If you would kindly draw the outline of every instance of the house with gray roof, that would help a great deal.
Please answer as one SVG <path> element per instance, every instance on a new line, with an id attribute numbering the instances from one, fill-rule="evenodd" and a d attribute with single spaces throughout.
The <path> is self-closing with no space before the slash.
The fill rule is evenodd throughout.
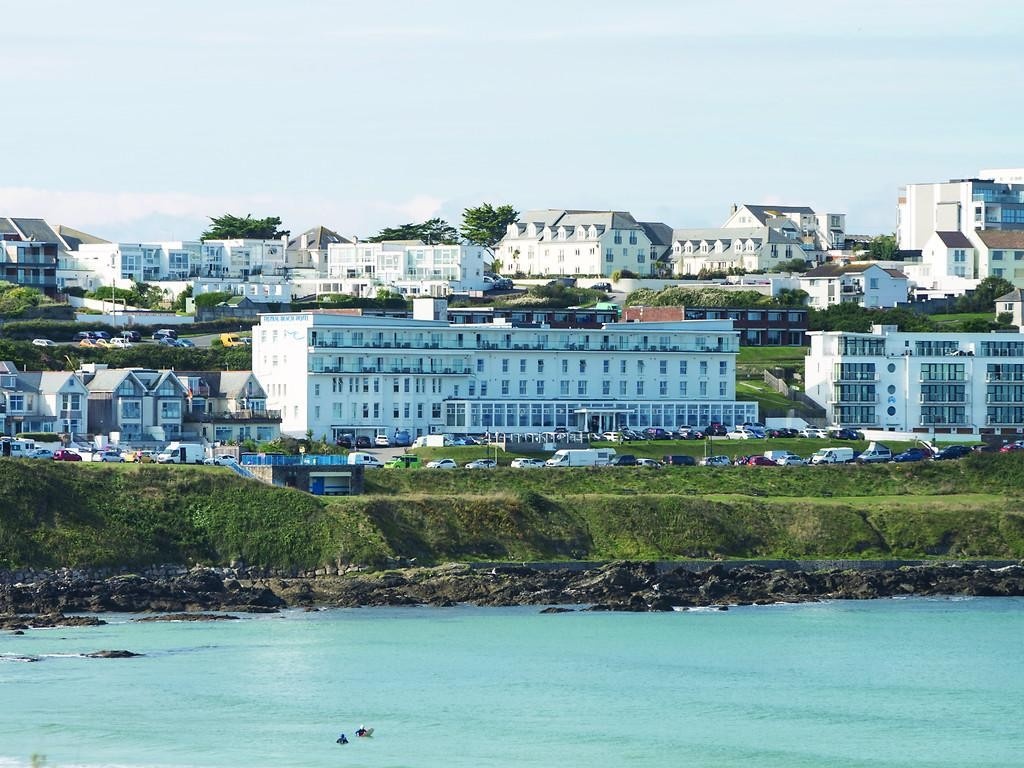
<path id="1" fill-rule="evenodd" d="M 163 441 L 176 439 L 182 435 L 184 415 L 187 409 L 187 388 L 173 371 L 132 368 L 117 369 L 95 364 L 83 368 L 79 373 L 88 392 L 88 415 L 90 432 L 97 434 L 119 433 L 121 442 L 145 440 L 152 441 Z"/>
<path id="2" fill-rule="evenodd" d="M 187 386 L 188 404 L 184 419 L 186 431 L 193 432 L 210 442 L 237 444 L 247 440 L 266 442 L 275 440 L 280 436 L 281 414 L 279 410 L 268 410 L 266 406 L 266 392 L 252 371 L 177 371 L 176 376 Z"/>
<path id="3" fill-rule="evenodd" d="M 327 270 L 327 257 L 329 245 L 341 243 L 350 244 L 353 240 L 342 236 L 335 232 L 323 226 L 318 226 L 307 230 L 288 240 L 286 261 L 289 268 L 301 270 L 306 269 L 314 270 L 317 274 L 324 274 Z"/>
<path id="4" fill-rule="evenodd" d="M 1004 313 L 1010 313 L 1012 317 L 1012 323 L 1024 332 L 1024 290 L 1017 288 L 1012 291 L 996 299 L 995 304 L 996 315 Z"/>
<path id="5" fill-rule="evenodd" d="M 0 360 L 0 434 L 9 435 L 32 432 L 68 433 L 73 436 L 88 432 L 86 403 L 88 393 L 82 381 L 72 372 L 20 371 L 14 363 Z"/>
<path id="6" fill-rule="evenodd" d="M 661 275 L 671 244 L 669 225 L 657 222 L 638 222 L 629 212 L 555 209 L 526 211 L 518 221 L 508 225 L 506 234 L 495 250 L 495 257 L 501 261 L 504 272 L 536 276 L 572 276 L 609 277 L 616 272 L 628 271 L 640 276 Z"/>
<path id="7" fill-rule="evenodd" d="M 794 231 L 797 238 L 812 250 L 826 251 L 843 249 L 845 244 L 845 213 L 817 213 L 809 206 L 798 206 L 745 204 L 732 206 L 732 210 L 723 227 L 728 228 L 757 226 L 768 227 L 782 231 Z"/>
<path id="8" fill-rule="evenodd" d="M 1016 229 L 976 229 L 967 235 L 977 248 L 977 276 L 981 279 L 988 277 L 997 277 L 1005 279 L 1017 287 L 1024 287 L 1024 230 Z"/>
<path id="9" fill-rule="evenodd" d="M 694 276 L 711 273 L 770 271 L 783 262 L 802 258 L 806 263 L 810 258 L 799 240 L 781 230 L 769 227 L 755 227 L 743 228 L 728 228 L 677 229 L 673 231 L 672 259 L 675 274 Z"/>
<path id="10" fill-rule="evenodd" d="M 908 300 L 908 276 L 897 269 L 885 268 L 874 262 L 855 262 L 849 264 L 827 263 L 805 272 L 799 279 L 800 288 L 808 293 L 808 304 L 811 308 L 822 309 L 841 303 L 854 303 L 867 308 L 892 308 Z"/>

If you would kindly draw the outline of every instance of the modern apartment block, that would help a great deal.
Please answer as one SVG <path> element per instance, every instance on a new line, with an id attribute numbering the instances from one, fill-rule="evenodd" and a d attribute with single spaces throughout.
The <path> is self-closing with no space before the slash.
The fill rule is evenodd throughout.
<path id="1" fill-rule="evenodd" d="M 1013 333 L 928 333 L 898 332 L 895 326 L 874 326 L 870 333 L 810 332 L 811 344 L 805 367 L 806 394 L 826 409 L 830 422 L 837 425 L 888 430 L 964 434 L 1015 434 L 1024 426 L 1024 335 Z"/>
<path id="2" fill-rule="evenodd" d="M 331 282 L 339 293 L 373 297 L 381 287 L 408 296 L 425 296 L 444 297 L 454 292 L 460 293 L 485 290 L 484 274 L 487 252 L 483 247 L 468 245 L 427 245 L 420 241 L 352 242 L 329 242 L 327 249 L 326 272 L 320 286 L 320 293 L 331 291 Z"/>
<path id="3" fill-rule="evenodd" d="M 1024 169 L 989 169 L 981 172 L 980 178 L 956 179 L 941 183 L 908 184 L 899 191 L 897 236 L 900 250 L 921 250 L 922 256 L 923 279 L 937 285 L 947 276 L 977 280 L 998 276 L 1024 288 Z"/>
<path id="4" fill-rule="evenodd" d="M 27 287 L 36 288 L 48 296 L 55 297 L 59 289 L 58 268 L 63 257 L 81 241 L 72 235 L 93 239 L 88 235 L 60 227 L 54 227 L 41 219 L 0 217 L 0 280 Z"/>
<path id="5" fill-rule="evenodd" d="M 501 322 L 456 325 L 448 321 L 444 300 L 418 299 L 412 319 L 319 312 L 264 314 L 253 332 L 253 370 L 267 392 L 267 407 L 282 412 L 281 433 L 301 437 L 308 431 L 334 439 L 343 434 L 391 434 L 400 427 L 416 435 L 444 432 L 538 433 L 559 428 L 597 432 L 623 426 L 702 426 L 713 420 L 729 424 L 757 420 L 757 404 L 735 399 L 735 364 L 739 337 L 729 320 L 646 323 L 606 323 L 600 328 L 557 328 Z"/>
<path id="6" fill-rule="evenodd" d="M 622 314 L 622 322 L 658 322 L 690 320 L 730 320 L 738 333 L 741 346 L 799 346 L 807 344 L 808 312 L 807 308 L 775 307 L 725 308 L 717 307 L 700 307 L 626 306 Z"/>
<path id="7" fill-rule="evenodd" d="M 664 224 L 655 222 L 638 222 L 629 212 L 549 209 L 524 212 L 519 221 L 509 225 L 505 236 L 494 252 L 506 274 L 519 273 L 530 276 L 565 275 L 611 276 L 614 272 L 626 270 L 640 276 L 658 275 L 661 263 L 671 246 L 671 228 Z"/>

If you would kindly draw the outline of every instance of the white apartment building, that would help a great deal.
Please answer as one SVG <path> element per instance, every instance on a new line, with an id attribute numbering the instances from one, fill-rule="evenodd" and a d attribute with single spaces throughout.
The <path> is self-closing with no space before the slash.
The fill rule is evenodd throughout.
<path id="1" fill-rule="evenodd" d="M 725 229 L 766 227 L 786 233 L 791 233 L 811 250 L 824 251 L 843 249 L 846 237 L 846 215 L 842 213 L 816 213 L 812 208 L 804 206 L 759 205 L 745 204 L 733 206 L 730 216 L 723 225 Z"/>
<path id="2" fill-rule="evenodd" d="M 757 402 L 738 402 L 735 397 L 735 364 L 739 340 L 730 320 L 605 324 L 601 329 L 562 329 L 497 322 L 477 325 L 448 323 L 444 300 L 419 299 L 411 319 L 355 316 L 324 311 L 262 315 L 253 335 L 253 369 L 267 393 L 267 408 L 282 411 L 282 433 L 302 437 L 308 430 L 335 440 L 340 434 L 390 434 L 401 428 L 417 435 L 444 432 L 539 433 L 560 428 L 598 432 L 622 426 L 703 426 L 714 420 L 728 425 L 757 420 Z"/>
<path id="3" fill-rule="evenodd" d="M 198 273 L 202 260 L 202 244 L 198 241 L 174 241 L 170 242 L 135 243 L 121 242 L 83 243 L 70 256 L 64 268 L 86 274 L 79 280 L 80 286 L 89 290 L 102 286 L 128 287 L 132 282 L 149 283 L 164 281 L 186 281 Z"/>
<path id="4" fill-rule="evenodd" d="M 676 229 L 673 233 L 672 254 L 675 274 L 695 276 L 709 272 L 727 272 L 734 270 L 745 272 L 770 271 L 783 262 L 795 259 L 814 260 L 814 255 L 805 251 L 802 244 L 795 236 L 779 230 L 767 227 L 745 228 Z"/>
<path id="5" fill-rule="evenodd" d="M 383 242 L 330 242 L 327 248 L 326 279 L 321 281 L 319 293 L 337 292 L 373 297 L 379 288 L 387 288 L 403 295 L 444 297 L 450 294 L 485 290 L 484 278 L 486 250 L 480 246 L 466 245 L 427 245 L 420 241 L 387 241 Z"/>
<path id="6" fill-rule="evenodd" d="M 656 222 L 637 222 L 630 213 L 618 211 L 593 211 L 549 209 L 525 212 L 518 221 L 509 225 L 505 236 L 495 250 L 495 257 L 502 263 L 502 271 L 533 276 L 561 275 L 566 276 L 584 275 L 609 277 L 616 271 L 627 270 L 639 276 L 658 275 L 661 261 L 671 247 L 671 228 Z"/>
<path id="7" fill-rule="evenodd" d="M 1018 433 L 1024 425 L 1024 335 L 1011 333 L 928 333 L 898 332 L 895 326 L 874 326 L 870 333 L 810 332 L 811 343 L 805 366 L 806 394 L 826 409 L 830 422 L 842 426 L 904 431 L 964 434 L 997 434 Z"/>
<path id="8" fill-rule="evenodd" d="M 201 261 L 196 277 L 234 277 L 249 278 L 253 276 L 276 275 L 285 275 L 288 266 L 287 259 L 288 236 L 283 236 L 279 239 L 262 240 L 255 239 L 204 240 L 201 244 Z"/>
<path id="9" fill-rule="evenodd" d="M 935 232 L 961 232 L 970 238 L 976 230 L 1024 230 L 1024 183 L 1011 183 L 993 178 L 1017 178 L 1022 172 L 1009 169 L 983 172 L 983 178 L 956 179 L 940 183 L 908 184 L 899 191 L 897 237 L 900 250 L 922 250 Z"/>
<path id="10" fill-rule="evenodd" d="M 908 276 L 896 269 L 884 268 L 873 262 L 856 262 L 844 265 L 832 263 L 821 265 L 803 274 L 799 279 L 800 288 L 808 293 L 808 306 L 818 309 L 841 303 L 852 302 L 867 308 L 892 308 L 908 300 Z"/>

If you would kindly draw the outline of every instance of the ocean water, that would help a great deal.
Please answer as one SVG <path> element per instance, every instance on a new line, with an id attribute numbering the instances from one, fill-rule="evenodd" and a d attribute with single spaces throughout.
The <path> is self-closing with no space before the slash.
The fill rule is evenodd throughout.
<path id="1" fill-rule="evenodd" d="M 26 766 L 35 753 L 52 766 L 195 766 L 254 768 L 349 766 L 392 768 L 512 766 L 553 768 L 623 766 L 897 768 L 1005 768 L 1024 765 L 1024 599 L 879 600 L 649 614 L 571 613 L 542 616 L 535 608 L 422 608 L 297 611 L 212 623 L 135 623 L 129 615 L 110 615 L 105 627 L 29 631 L 24 636 L 0 635 L 0 766 Z M 146 654 L 133 659 L 87 659 L 78 654 L 102 649 L 125 649 Z M 362 723 L 375 728 L 373 739 L 356 739 L 352 732 Z M 334 744 L 340 731 L 349 735 L 350 745 Z M 38 664 L 15 661 L 18 656 L 39 656 Z"/>

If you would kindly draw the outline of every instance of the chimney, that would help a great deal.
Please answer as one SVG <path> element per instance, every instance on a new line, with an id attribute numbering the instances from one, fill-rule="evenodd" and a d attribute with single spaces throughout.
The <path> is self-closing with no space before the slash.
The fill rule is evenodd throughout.
<path id="1" fill-rule="evenodd" d="M 300 238 L 300 250 L 308 250 L 308 233 L 303 233 Z"/>
<path id="2" fill-rule="evenodd" d="M 731 213 L 734 214 L 736 213 L 738 209 L 738 205 L 734 203 L 733 203 L 731 207 Z"/>

